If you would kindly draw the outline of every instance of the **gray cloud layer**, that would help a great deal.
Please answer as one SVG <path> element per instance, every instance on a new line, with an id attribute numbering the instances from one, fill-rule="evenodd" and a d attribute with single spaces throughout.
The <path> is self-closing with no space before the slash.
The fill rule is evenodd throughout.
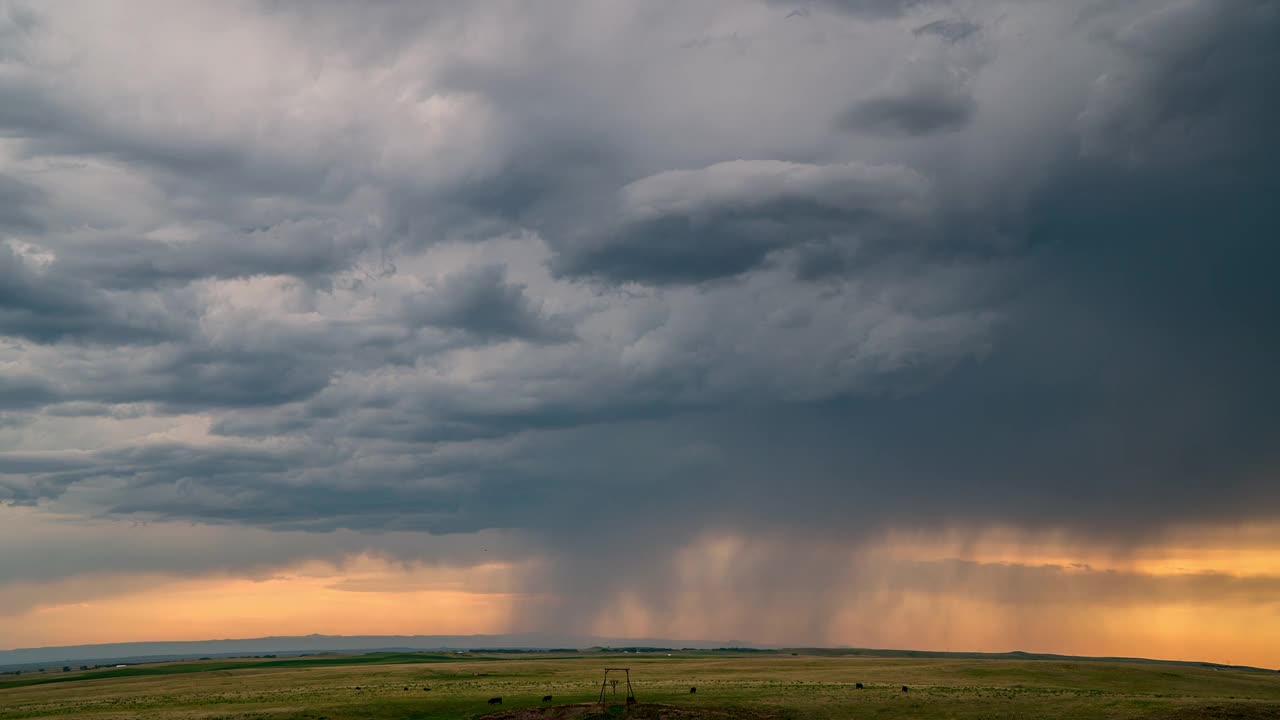
<path id="1" fill-rule="evenodd" d="M 361 11 L 313 3 L 6 6 L 0 20 L 0 500 L 84 514 L 232 523 L 279 530 L 529 531 L 571 567 L 584 530 L 608 544 L 660 532 L 660 552 L 706 530 L 796 529 L 853 540 L 883 526 L 994 525 L 1059 529 L 1104 542 L 1134 542 L 1176 524 L 1274 519 L 1280 510 L 1276 251 L 1277 95 L 1269 89 L 1280 60 L 1280 10 L 1274 2 L 991 3 L 865 2 L 540 5 L 537 11 L 479 3 L 445 9 L 387 4 Z"/>

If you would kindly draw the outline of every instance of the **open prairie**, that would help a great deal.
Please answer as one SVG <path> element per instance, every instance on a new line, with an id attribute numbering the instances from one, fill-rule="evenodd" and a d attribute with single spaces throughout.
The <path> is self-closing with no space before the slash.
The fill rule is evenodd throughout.
<path id="1" fill-rule="evenodd" d="M 71 673 L 25 675 L 0 681 L 0 720 L 38 718 L 256 720 L 427 720 L 492 716 L 496 719 L 621 717 L 682 719 L 721 718 L 928 718 L 975 719 L 1016 718 L 1253 719 L 1280 718 L 1280 673 L 1155 664 L 1078 661 L 850 657 L 780 653 L 732 655 L 710 653 L 612 654 L 464 657 L 419 653 L 268 660 L 215 660 Z M 596 706 L 604 667 L 629 667 L 639 705 L 628 709 L 622 704 L 625 686 L 620 684 L 616 702 Z M 501 696 L 501 706 L 486 702 Z"/>

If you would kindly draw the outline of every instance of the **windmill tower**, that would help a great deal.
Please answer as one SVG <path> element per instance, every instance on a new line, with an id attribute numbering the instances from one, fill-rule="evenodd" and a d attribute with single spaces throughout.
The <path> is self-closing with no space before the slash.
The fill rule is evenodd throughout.
<path id="1" fill-rule="evenodd" d="M 626 705 L 631 705 L 636 704 L 636 700 L 631 682 L 630 683 L 629 668 L 605 668 L 602 681 L 599 698 L 599 703 L 604 703 L 607 689 L 612 688 L 612 693 L 611 698 L 616 699 L 616 693 L 617 687 L 621 682 L 625 682 L 626 687 L 625 696 Z M 611 672 L 616 673 L 613 678 L 609 677 Z M 619 678 L 617 674 L 622 674 L 623 678 Z"/>

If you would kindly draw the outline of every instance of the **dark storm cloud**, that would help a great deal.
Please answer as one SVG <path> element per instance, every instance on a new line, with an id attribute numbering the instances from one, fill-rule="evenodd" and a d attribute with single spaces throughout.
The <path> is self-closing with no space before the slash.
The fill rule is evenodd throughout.
<path id="1" fill-rule="evenodd" d="M 235 406 L 274 405 L 303 399 L 322 389 L 328 383 L 329 365 L 325 362 L 310 361 L 304 356 L 290 352 L 191 347 L 185 347 L 179 350 L 159 353 L 153 361 L 145 363 L 129 378 L 113 384 L 100 377 L 101 383 L 87 393 L 90 399 L 110 403 L 157 402 L 174 409 L 193 409 Z"/>
<path id="2" fill-rule="evenodd" d="M 869 166 L 858 164 L 818 166 L 779 162 L 736 161 L 697 170 L 667 172 L 631 183 L 621 191 L 622 223 L 599 236 L 584 238 L 564 248 L 554 263 L 555 272 L 565 275 L 590 275 L 613 281 L 694 282 L 739 275 L 757 266 L 774 250 L 842 236 L 855 238 L 864 235 L 876 241 L 896 231 L 905 235 L 927 220 L 931 209 L 928 182 L 910 169 L 899 166 Z"/>
<path id="3" fill-rule="evenodd" d="M 919 135 L 958 130 L 968 123 L 975 109 L 975 102 L 969 95 L 946 91 L 933 91 L 923 89 L 915 94 L 871 98 L 857 103 L 839 118 L 839 124 L 845 129 L 890 134 Z"/>
<path id="4" fill-rule="evenodd" d="M 109 417 L 115 419 L 131 419 L 145 416 L 150 408 L 142 404 L 132 405 L 77 401 L 50 405 L 43 409 L 44 414 L 59 417 Z"/>
<path id="5" fill-rule="evenodd" d="M 131 308 L 123 299 L 73 277 L 68 277 L 53 270 L 42 273 L 35 271 L 8 246 L 0 246 L 0 334 L 22 338 L 39 343 L 53 343 L 68 339 L 107 344 L 150 343 L 174 336 L 184 319 L 167 314 L 155 306 L 143 305 Z"/>
<path id="6" fill-rule="evenodd" d="M 981 26 L 967 21 L 946 18 L 917 27 L 912 31 L 914 52 L 911 60 L 895 68 L 881 89 L 857 99 L 835 118 L 836 127 L 848 131 L 893 137 L 916 137 L 960 131 L 972 122 L 978 109 L 975 80 L 992 57 L 989 44 L 979 37 L 974 37 Z"/>
<path id="7" fill-rule="evenodd" d="M 416 325 L 427 324 L 445 328 L 464 330 L 485 338 L 516 338 L 533 341 L 548 341 L 569 339 L 569 330 L 566 323 L 559 319 L 545 316 L 527 295 L 523 286 L 508 282 L 503 266 L 485 266 L 450 275 L 437 291 L 411 297 L 406 302 L 405 311 L 408 321 Z"/>
<path id="8" fill-rule="evenodd" d="M 96 158 L 120 162 L 154 171 L 176 187 L 193 184 L 202 191 L 214 190 L 221 196 L 249 191 L 265 195 L 303 195 L 330 200 L 351 188 L 326 165 L 324 156 L 302 157 L 283 149 L 287 128 L 271 128 L 266 132 L 281 134 L 279 147 L 253 137 L 258 143 L 240 143 L 209 127 L 209 115 L 223 110 L 212 106 L 213 98 L 193 99 L 181 105 L 162 100 L 171 110 L 190 115 L 190 122 L 148 127 L 149 114 L 134 103 L 138 100 L 127 95 L 114 104 L 107 102 L 94 106 L 94 88 L 81 88 L 74 94 L 57 85 L 55 77 L 40 72 L 39 61 L 30 58 L 32 42 L 16 43 L 12 65 L 27 72 L 13 72 L 0 79 L 0 134 L 22 139 L 24 153 L 35 155 Z M 27 33 L 36 34 L 49 29 L 37 24 Z"/>
<path id="9" fill-rule="evenodd" d="M 44 194 L 37 186 L 0 174 L 0 229 L 11 230 L 37 230 L 40 223 L 31 208 L 43 200 Z"/>
<path id="10" fill-rule="evenodd" d="M 1277 59 L 1274 40 L 1280 29 L 1280 10 L 1271 2 L 1243 2 L 1220 7 L 1199 3 L 1152 12 L 1120 28 L 1097 28 L 1107 43 L 1130 62 L 1124 70 L 1097 79 L 1090 101 L 1079 117 L 1084 152 L 1092 157 L 1105 157 L 1140 168 L 1159 168 L 1167 164 L 1200 163 L 1199 171 L 1222 183 L 1224 173 L 1245 192 L 1262 188 L 1255 183 L 1275 182 L 1277 147 L 1271 121 L 1280 110 L 1280 100 L 1267 88 Z M 1194 186 L 1206 179 L 1185 178 L 1186 185 Z"/>
<path id="11" fill-rule="evenodd" d="M 958 42 L 982 30 L 979 24 L 957 19 L 944 19 L 928 23 L 914 29 L 913 33 L 917 35 L 930 34 L 941 37 L 951 42 Z"/>
<path id="12" fill-rule="evenodd" d="M 270 577 L 280 565 L 300 560 L 331 560 L 347 553 L 367 553 L 374 557 L 444 566 L 477 564 L 501 551 L 505 557 L 522 557 L 528 553 L 517 543 L 497 533 L 484 533 L 481 544 L 472 536 L 439 537 L 424 545 L 420 532 L 366 534 L 347 531 L 325 532 L 280 532 L 241 525 L 194 525 L 190 523 L 157 523 L 115 519 L 74 517 L 46 518 L 36 513 L 8 510 L 5 521 L 20 532 L 25 544 L 0 545 L 0 563 L 8 582 L 47 581 L 88 573 L 121 573 L 137 581 L 137 574 L 200 575 L 219 572 L 246 573 L 253 578 Z M 23 551 L 34 544 L 42 549 L 39 555 Z"/>
<path id="13" fill-rule="evenodd" d="M 941 0 L 771 0 L 783 6 L 793 6 L 802 13 L 812 7 L 817 7 L 873 19 L 896 17 L 918 8 L 941 2 Z"/>
<path id="14" fill-rule="evenodd" d="M 215 234 L 195 242 L 164 243 L 138 238 L 96 238 L 80 247 L 67 247 L 66 260 L 60 260 L 57 269 L 60 273 L 88 280 L 101 287 L 134 290 L 167 284 L 185 284 L 204 277 L 225 279 L 269 275 L 322 276 L 348 269 L 361 248 L 362 237 L 352 236 L 336 224 L 304 221 L 282 222 L 278 226 Z"/>
<path id="15" fill-rule="evenodd" d="M 242 447 L 227 448 L 193 447 L 174 444 L 153 444 L 148 446 L 91 452 L 9 455 L 0 461 L 0 490 L 12 500 L 32 503 L 42 499 L 59 497 L 70 488 L 89 479 L 125 479 L 132 492 L 144 498 L 150 488 L 159 486 L 180 494 L 206 495 L 213 488 L 222 488 L 217 495 L 217 500 L 248 500 L 256 478 L 263 480 L 288 471 L 296 458 L 293 453 L 277 450 Z M 125 500 L 122 507 L 105 509 L 109 512 L 129 512 L 132 501 Z M 264 513 L 271 514 L 269 507 Z"/>
<path id="16" fill-rule="evenodd" d="M 17 376 L 0 377 L 0 409 L 7 410 L 37 407 L 56 401 L 57 393 L 49 386 L 37 378 Z"/>
<path id="17" fill-rule="evenodd" d="M 824 10 L 821 27 L 769 5 L 672 5 L 673 19 L 638 8 L 558 5 L 521 19 L 480 4 L 421 14 L 380 5 L 348 44 L 346 9 L 273 4 L 273 14 L 211 18 L 245 30 L 235 63 L 152 61 L 122 102 L 110 92 L 132 61 L 125 32 L 45 10 L 8 53 L 21 68 L 1 81 L 0 226 L 0 405 L 31 420 L 0 428 L 0 492 L 5 500 L 85 513 L 319 531 L 400 529 L 444 534 L 519 528 L 551 555 L 547 584 L 576 598 L 561 618 L 582 617 L 621 588 L 670 586 L 673 551 L 707 533 L 750 533 L 851 545 L 884 530 L 994 526 L 1048 530 L 1119 548 L 1181 525 L 1273 519 L 1279 510 L 1276 297 L 1277 94 L 1268 91 L 1280 57 L 1275 3 L 967 4 L 963 21 L 933 2 L 787 4 Z M 582 553 L 624 549 L 642 536 L 648 551 L 617 581 L 582 572 Z M 741 579 L 744 596 L 780 572 L 821 589 L 824 570 L 777 557 Z M 93 62 L 59 72 L 62 36 L 80 38 Z M 176 11 L 165 20 L 185 43 L 191 22 Z M 1195 592 L 1256 592 L 1213 579 Z"/>

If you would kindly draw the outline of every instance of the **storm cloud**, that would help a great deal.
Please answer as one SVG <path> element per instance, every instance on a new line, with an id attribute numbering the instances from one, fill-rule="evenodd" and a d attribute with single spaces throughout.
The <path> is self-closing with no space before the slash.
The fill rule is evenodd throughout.
<path id="1" fill-rule="evenodd" d="M 841 237 L 866 242 L 909 233 L 914 225 L 927 224 L 930 215 L 928 182 L 908 167 L 851 165 L 817 166 L 771 161 L 735 161 L 690 171 L 670 171 L 635 181 L 620 190 L 618 226 L 561 251 L 553 266 L 562 275 L 593 275 L 616 281 L 634 280 L 654 284 L 708 280 L 738 275 L 759 266 L 773 250 Z"/>
<path id="2" fill-rule="evenodd" d="M 974 100 L 966 95 L 940 92 L 936 89 L 922 88 L 914 94 L 871 98 L 858 103 L 845 114 L 840 123 L 847 128 L 883 133 L 918 135 L 958 129 L 968 122 L 974 111 Z"/>
<path id="3" fill-rule="evenodd" d="M 462 538 L 518 534 L 494 555 L 543 559 L 526 590 L 571 598 L 526 620 L 560 627 L 638 587 L 677 579 L 679 549 L 712 535 L 762 535 L 788 547 L 853 547 L 893 530 L 1015 528 L 1120 548 L 1140 547 L 1177 528 L 1269 522 L 1280 516 L 1280 311 L 1277 135 L 1280 8 L 1274 1 L 990 2 L 549 3 L 523 8 L 483 2 L 428 9 L 391 3 L 360 11 L 315 3 L 3 5 L 0 29 L 0 501 L 55 516 L 235 527 L 282 538 L 279 563 L 305 556 L 298 534 L 314 533 L 321 554 L 382 547 L 399 559 L 433 550 L 474 562 Z M 1164 582 L 1162 592 L 1250 594 L 1274 585 L 1214 576 Z M 625 579 L 599 579 L 582 556 L 645 544 Z M 1008 602 L 1038 603 L 1037 582 L 1063 582 L 1058 568 L 983 583 L 1009 589 Z M 788 571 L 787 554 L 768 554 L 734 582 L 755 588 Z M 903 570 L 912 578 L 1013 572 L 945 563 Z M 822 589 L 850 581 L 807 566 L 789 581 Z M 180 566 L 149 551 L 129 572 Z M 1099 596 L 1128 598 L 1126 583 L 1099 580 Z M 266 562 L 233 553 L 230 566 Z"/>

